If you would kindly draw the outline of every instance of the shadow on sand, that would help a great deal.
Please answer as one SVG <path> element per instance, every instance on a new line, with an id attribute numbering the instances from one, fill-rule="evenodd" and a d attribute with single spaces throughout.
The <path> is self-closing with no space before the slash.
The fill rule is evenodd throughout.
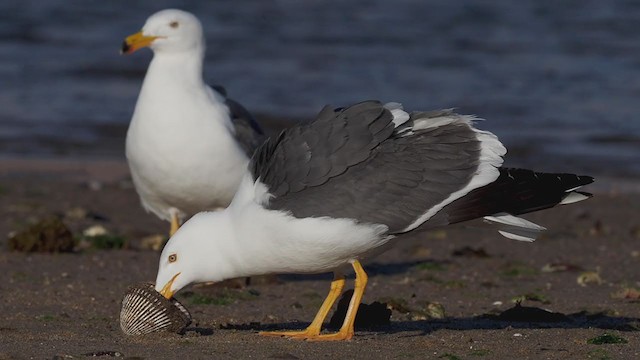
<path id="1" fill-rule="evenodd" d="M 356 331 L 369 331 L 379 333 L 393 334 L 406 332 L 408 336 L 422 336 L 440 330 L 496 330 L 509 328 L 516 329 L 581 329 L 596 328 L 606 330 L 614 330 L 628 332 L 635 332 L 640 331 L 640 318 L 622 317 L 615 317 L 600 313 L 593 313 L 581 312 L 567 315 L 559 313 L 552 313 L 539 308 L 516 305 L 498 315 L 484 315 L 476 317 L 435 319 L 415 321 L 393 321 L 388 325 L 365 328 L 356 326 Z M 302 330 L 309 324 L 302 322 L 293 322 L 273 324 L 263 324 L 256 322 L 241 324 L 227 324 L 220 327 L 221 330 L 263 331 L 284 330 Z M 204 328 L 187 328 L 186 331 L 193 331 L 206 336 L 211 335 L 218 329 Z M 416 330 L 419 334 L 413 334 Z M 529 318 L 533 316 L 537 318 Z"/>

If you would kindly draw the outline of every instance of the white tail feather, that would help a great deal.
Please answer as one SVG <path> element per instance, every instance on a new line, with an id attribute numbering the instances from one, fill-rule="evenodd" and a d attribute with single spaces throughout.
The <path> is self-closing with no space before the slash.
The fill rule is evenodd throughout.
<path id="1" fill-rule="evenodd" d="M 514 216 L 507 213 L 499 213 L 491 216 L 485 216 L 484 219 L 490 222 L 498 223 L 515 227 L 521 228 L 525 228 L 533 230 L 543 231 L 547 229 L 525 219 Z"/>
<path id="2" fill-rule="evenodd" d="M 499 233 L 505 237 L 512 240 L 528 242 L 532 242 L 536 240 L 535 236 L 533 237 L 516 234 L 512 233 L 502 230 L 498 230 Z"/>
<path id="3" fill-rule="evenodd" d="M 566 196 L 564 197 L 560 203 L 561 204 L 563 205 L 570 204 L 588 199 L 590 197 L 589 196 L 576 192 L 568 192 Z"/>
<path id="4" fill-rule="evenodd" d="M 505 213 L 499 213 L 491 216 L 484 217 L 485 221 L 491 224 L 496 224 L 501 228 L 497 231 L 502 235 L 510 239 L 521 241 L 531 242 L 535 240 L 546 228 L 524 219 Z"/>

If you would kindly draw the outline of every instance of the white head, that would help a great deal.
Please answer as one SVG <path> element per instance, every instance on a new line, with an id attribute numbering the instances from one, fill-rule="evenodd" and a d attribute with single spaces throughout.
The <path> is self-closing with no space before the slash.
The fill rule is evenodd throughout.
<path id="1" fill-rule="evenodd" d="M 174 52 L 197 51 L 204 52 L 205 43 L 202 26 L 197 17 L 190 13 L 185 11 L 174 9 L 167 9 L 158 12 L 150 16 L 147 20 L 141 31 L 126 38 L 122 46 L 121 53 L 128 54 L 144 47 L 150 47 L 155 53 L 162 52 L 169 53 Z"/>
<path id="2" fill-rule="evenodd" d="M 155 289 L 167 298 L 171 298 L 173 294 L 191 283 L 219 281 L 234 277 L 233 268 L 229 261 L 229 249 L 233 249 L 233 245 L 237 243 L 233 236 L 232 225 L 226 212 L 224 210 L 215 212 L 205 212 L 197 214 L 180 227 L 178 231 L 171 237 L 165 246 L 160 257 Z"/>

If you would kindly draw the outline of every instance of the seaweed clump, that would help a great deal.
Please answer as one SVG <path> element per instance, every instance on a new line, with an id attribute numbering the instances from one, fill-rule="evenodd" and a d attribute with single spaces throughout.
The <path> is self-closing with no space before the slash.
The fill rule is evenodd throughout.
<path id="1" fill-rule="evenodd" d="M 58 252 L 72 252 L 74 248 L 75 244 L 72 233 L 62 221 L 59 217 L 49 217 L 34 224 L 19 232 L 8 239 L 8 248 L 10 251 L 31 252 L 47 252 L 51 253 Z"/>

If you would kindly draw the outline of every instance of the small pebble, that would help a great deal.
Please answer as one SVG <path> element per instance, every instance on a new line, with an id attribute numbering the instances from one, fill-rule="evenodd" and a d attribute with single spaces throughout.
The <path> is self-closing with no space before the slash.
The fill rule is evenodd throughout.
<path id="1" fill-rule="evenodd" d="M 439 303 L 433 302 L 427 304 L 425 308 L 427 314 L 430 318 L 437 319 L 441 319 L 445 318 L 445 310 L 444 306 Z"/>
<path id="2" fill-rule="evenodd" d="M 94 237 L 103 235 L 107 235 L 108 233 L 107 229 L 104 226 L 100 225 L 93 225 L 83 231 L 83 235 L 87 237 Z"/>
<path id="3" fill-rule="evenodd" d="M 588 272 L 584 272 L 577 277 L 576 281 L 579 285 L 584 287 L 591 283 L 599 285 L 603 283 L 603 281 L 599 274 L 599 272 L 591 271 L 586 271 Z"/>
<path id="4" fill-rule="evenodd" d="M 99 191 L 103 189 L 103 185 L 102 182 L 96 180 L 92 180 L 87 183 L 87 187 L 91 190 L 94 191 Z"/>
<path id="5" fill-rule="evenodd" d="M 74 207 L 65 212 L 65 217 L 68 219 L 75 220 L 79 220 L 87 218 L 88 212 L 86 209 L 79 207 Z"/>

